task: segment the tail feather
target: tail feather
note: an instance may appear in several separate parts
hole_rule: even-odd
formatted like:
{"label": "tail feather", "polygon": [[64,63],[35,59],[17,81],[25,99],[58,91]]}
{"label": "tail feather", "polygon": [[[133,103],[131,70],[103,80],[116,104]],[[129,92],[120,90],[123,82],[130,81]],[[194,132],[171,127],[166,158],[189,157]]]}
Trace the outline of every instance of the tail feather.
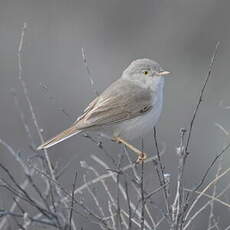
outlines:
{"label": "tail feather", "polygon": [[81,131],[77,129],[75,125],[74,125],[69,128],[61,132],[61,133],[54,137],[42,144],[37,148],[37,150],[46,149],[69,138],[72,136],[76,135],[77,133],[81,132]]}

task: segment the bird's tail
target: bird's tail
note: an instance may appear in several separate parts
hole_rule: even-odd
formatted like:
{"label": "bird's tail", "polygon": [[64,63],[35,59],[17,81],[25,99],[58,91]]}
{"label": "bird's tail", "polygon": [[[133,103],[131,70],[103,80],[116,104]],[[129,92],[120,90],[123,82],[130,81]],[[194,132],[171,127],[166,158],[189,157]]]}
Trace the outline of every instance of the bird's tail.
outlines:
{"label": "bird's tail", "polygon": [[71,137],[72,136],[76,135],[78,133],[82,131],[80,130],[78,130],[75,125],[73,125],[56,136],[45,142],[38,147],[37,150],[46,149]]}

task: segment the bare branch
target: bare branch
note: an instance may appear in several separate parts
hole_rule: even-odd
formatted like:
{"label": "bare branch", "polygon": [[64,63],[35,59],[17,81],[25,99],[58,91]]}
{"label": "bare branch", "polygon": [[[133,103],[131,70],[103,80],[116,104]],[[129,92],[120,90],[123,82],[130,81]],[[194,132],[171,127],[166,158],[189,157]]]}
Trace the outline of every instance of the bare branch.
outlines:
{"label": "bare branch", "polygon": [[216,44],[214,51],[212,55],[209,67],[206,78],[203,85],[198,101],[198,102],[195,108],[192,119],[190,123],[188,134],[187,142],[185,146],[185,152],[188,153],[188,149],[190,142],[192,131],[195,119],[201,103],[203,100],[204,95],[207,84],[211,76],[212,70],[213,70],[213,66],[215,61],[216,53],[217,55],[218,48],[220,44],[219,40]]}
{"label": "bare branch", "polygon": [[69,230],[73,229],[72,228],[72,218],[73,214],[74,202],[74,193],[76,185],[77,175],[77,171],[76,171],[73,184],[72,188],[72,192],[71,197],[72,195],[71,201],[71,205],[69,217]]}
{"label": "bare branch", "polygon": [[[155,168],[158,176],[159,182],[161,187],[163,187],[163,194],[165,203],[167,210],[167,215],[170,219],[171,214],[170,207],[170,203],[168,197],[168,191],[165,185],[166,183],[165,178],[164,167],[161,160],[161,156],[159,150],[157,138],[157,131],[155,126],[154,128],[154,140],[157,153],[157,161],[152,163],[154,163],[155,164]],[[158,163],[159,165],[159,170],[158,167]]]}
{"label": "bare branch", "polygon": [[110,214],[112,225],[112,229],[115,230],[116,230],[116,226],[115,222],[114,215],[112,208],[112,205],[110,201],[108,201],[108,209]]}
{"label": "bare branch", "polygon": [[[144,161],[142,161],[141,164],[141,168],[140,185],[141,201],[142,206],[141,207],[141,230],[144,230],[145,216],[145,202],[146,202],[144,194]],[[143,137],[142,140],[142,153],[144,152],[144,148]],[[158,160],[160,157],[159,151],[158,150],[157,152]]]}
{"label": "bare branch", "polygon": [[[199,189],[203,184],[208,175],[209,172],[219,158],[230,148],[230,144],[227,145],[222,149],[220,153],[216,155],[216,156],[211,163],[204,174],[199,184],[195,187],[191,193],[192,196],[194,193],[195,192],[199,190]],[[189,201],[189,197],[190,199],[189,195],[186,200],[187,200],[187,204]]]}
{"label": "bare branch", "polygon": [[[37,219],[35,218],[29,217],[31,222],[34,223],[45,224],[43,225],[55,227],[57,228],[58,227],[55,223],[50,221],[50,220],[41,219]],[[15,212],[7,211],[3,210],[5,211],[1,211],[0,214],[0,218],[2,217],[15,216],[17,218],[23,218],[23,214],[20,214]]]}
{"label": "bare branch", "polygon": [[[214,197],[216,196],[217,188],[217,184],[215,183],[213,187],[212,197],[213,197],[210,204],[210,210],[209,215],[208,226],[208,230],[210,230],[212,227],[212,223],[217,221],[216,220],[214,213],[214,199],[215,201]],[[216,177],[221,173],[222,167],[222,159],[219,159],[219,163],[216,174],[215,178]]]}
{"label": "bare branch", "polygon": [[[147,203],[145,206],[146,215],[147,213],[148,217],[150,220],[152,224],[152,228],[155,229],[155,226],[156,224],[152,215],[152,214],[149,209]],[[131,168],[134,175],[135,181],[140,181],[140,178],[137,172],[135,165],[134,164],[132,168]],[[138,199],[141,199],[141,194],[140,190],[136,185],[136,183],[131,183],[133,187],[137,194]],[[132,164],[132,162],[127,151],[127,149],[124,145],[124,152],[128,160],[129,164],[133,165]]]}
{"label": "bare branch", "polygon": [[229,134],[229,130],[228,132],[220,123],[215,122],[215,126],[219,128],[226,136],[229,136],[230,132]]}
{"label": "bare branch", "polygon": [[214,184],[225,175],[230,172],[230,168],[227,169],[222,173],[219,175],[208,184],[201,192],[194,201],[188,210],[186,215],[185,218],[186,221],[191,211],[194,207],[203,194]]}
{"label": "bare branch", "polygon": [[[186,230],[196,217],[209,206],[212,200],[209,201],[202,206],[194,215],[189,218],[183,230]],[[230,189],[230,184],[225,188],[215,197],[213,197],[209,195],[206,193],[203,194],[203,196],[205,196],[218,202],[226,206],[227,207],[229,207],[229,204],[226,203],[219,199],[218,198],[222,196],[226,191]],[[193,191],[190,189],[185,189],[185,190],[189,191]],[[196,193],[199,194],[201,193],[197,191]]]}
{"label": "bare branch", "polygon": [[[97,208],[98,208],[99,211],[101,216],[103,217],[101,218],[105,218],[105,216],[102,206],[101,206],[99,201],[97,197],[89,186],[88,185],[87,189],[89,193],[93,199],[95,203]],[[84,183],[88,184],[87,183],[86,176],[84,175],[83,174]]]}
{"label": "bare branch", "polygon": [[130,204],[130,199],[129,195],[128,184],[126,180],[125,182],[125,190],[127,199],[128,211],[128,221],[129,219],[128,224],[128,230],[131,230],[132,228],[132,212]]}
{"label": "bare branch", "polygon": [[26,121],[25,115],[20,106],[19,103],[16,93],[15,89],[12,89],[11,91],[13,96],[16,109],[19,111],[19,115],[22,123],[23,125],[28,138],[31,143],[31,146],[34,146],[34,143],[31,131],[29,126]]}
{"label": "bare branch", "polygon": [[87,71],[87,72],[90,82],[92,88],[95,92],[96,96],[99,96],[99,94],[95,87],[95,84],[93,79],[92,76],[90,69],[88,65],[86,54],[84,50],[84,48],[82,48],[82,56],[85,67]]}
{"label": "bare branch", "polygon": [[[22,51],[24,40],[25,32],[27,28],[27,23],[24,23],[24,25],[22,29],[20,38],[19,42],[18,53],[17,52],[18,60],[18,78],[23,90],[24,95],[29,108],[29,110],[31,114],[33,123],[35,127],[41,142],[43,143],[44,141],[41,130],[39,127],[36,115],[35,114],[33,106],[30,99],[27,86],[22,76],[22,60],[21,62],[22,56]],[[55,179],[55,177],[51,162],[49,158],[47,150],[44,150],[44,153],[45,157],[49,172],[53,179]],[[44,168],[46,168],[45,166]]]}

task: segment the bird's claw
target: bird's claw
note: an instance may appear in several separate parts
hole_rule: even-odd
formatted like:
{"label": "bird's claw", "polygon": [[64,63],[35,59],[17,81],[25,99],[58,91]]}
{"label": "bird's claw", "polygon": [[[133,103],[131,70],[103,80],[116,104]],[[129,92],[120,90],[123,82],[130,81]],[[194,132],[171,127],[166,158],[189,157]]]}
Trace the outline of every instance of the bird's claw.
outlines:
{"label": "bird's claw", "polygon": [[139,164],[143,162],[147,159],[147,154],[143,152],[138,156],[138,157],[136,161],[137,164]]}

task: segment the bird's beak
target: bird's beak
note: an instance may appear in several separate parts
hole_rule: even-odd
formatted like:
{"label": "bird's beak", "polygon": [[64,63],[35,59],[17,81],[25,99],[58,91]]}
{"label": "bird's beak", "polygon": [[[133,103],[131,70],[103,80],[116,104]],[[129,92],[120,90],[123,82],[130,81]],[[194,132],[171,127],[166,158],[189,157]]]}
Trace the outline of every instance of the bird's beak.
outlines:
{"label": "bird's beak", "polygon": [[159,76],[164,76],[170,74],[170,72],[168,71],[163,70],[159,72],[156,74]]}

